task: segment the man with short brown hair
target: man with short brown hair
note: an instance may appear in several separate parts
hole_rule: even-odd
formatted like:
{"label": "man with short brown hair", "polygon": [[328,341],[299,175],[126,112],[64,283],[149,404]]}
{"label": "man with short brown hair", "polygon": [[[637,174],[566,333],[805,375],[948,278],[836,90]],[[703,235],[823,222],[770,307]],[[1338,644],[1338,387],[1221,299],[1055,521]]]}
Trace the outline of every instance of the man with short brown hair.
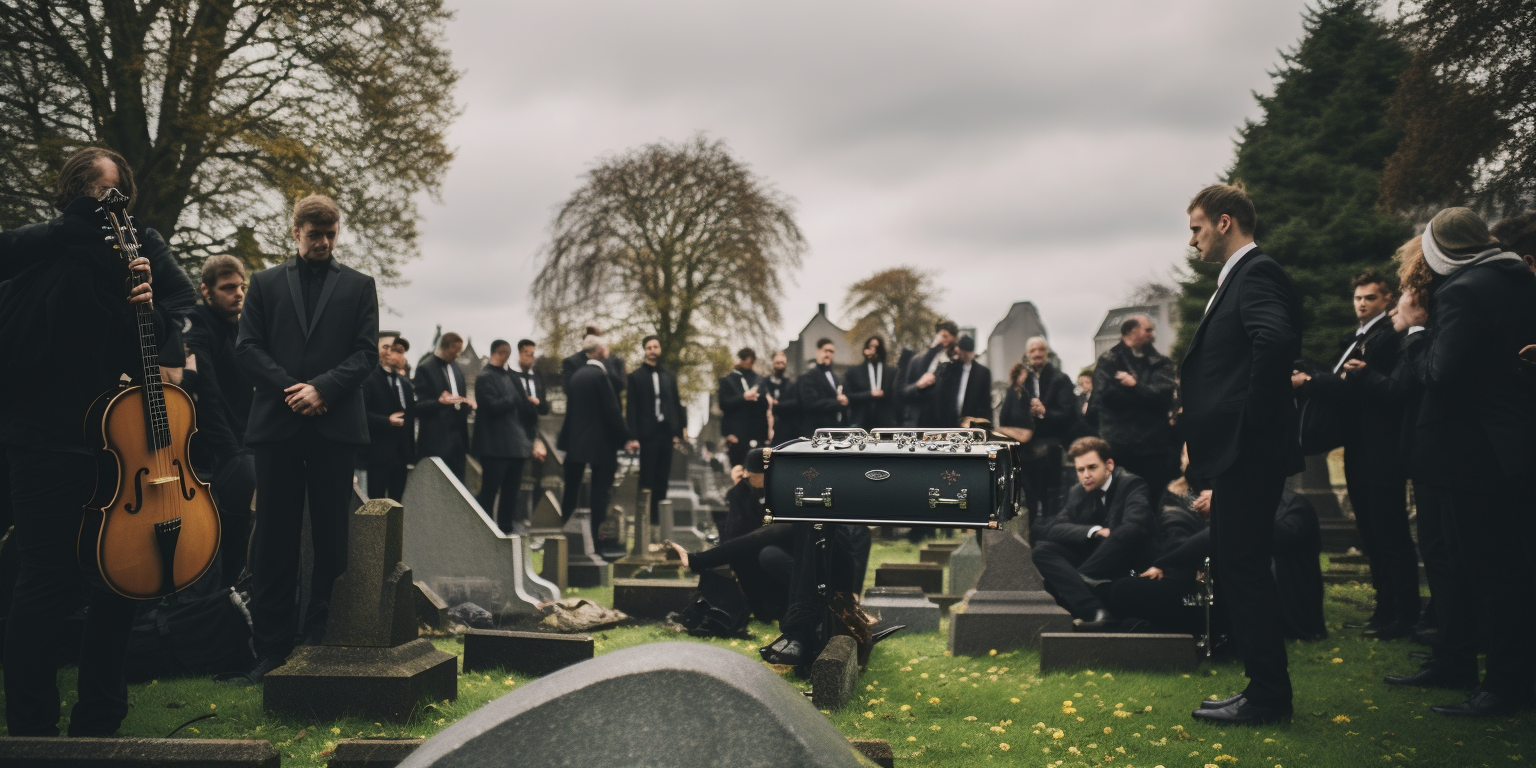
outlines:
{"label": "man with short brown hair", "polygon": [[466,459],[470,441],[468,426],[469,415],[478,405],[468,394],[464,368],[455,361],[465,346],[462,336],[450,331],[440,337],[434,353],[418,366],[414,379],[416,412],[419,426],[417,448],[421,457],[439,456],[451,472],[462,481],[465,475]]}

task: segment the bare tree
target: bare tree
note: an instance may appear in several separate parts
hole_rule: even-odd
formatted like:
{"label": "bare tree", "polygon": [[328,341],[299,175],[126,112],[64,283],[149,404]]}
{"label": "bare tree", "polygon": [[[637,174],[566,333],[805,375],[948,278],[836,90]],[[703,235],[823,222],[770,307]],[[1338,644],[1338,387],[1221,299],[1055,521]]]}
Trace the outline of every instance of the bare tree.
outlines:
{"label": "bare tree", "polygon": [[799,267],[806,242],[793,216],[792,203],[731,155],[725,143],[700,135],[681,143],[658,142],[603,159],[586,174],[585,184],[560,208],[532,292],[548,338],[580,338],[569,326],[597,321],[626,348],[648,333],[659,337],[663,363],[680,374],[682,389],[695,392],[705,385],[702,369],[733,343],[765,343],[779,322],[784,272]]}
{"label": "bare tree", "polygon": [[944,291],[933,283],[936,274],[909,266],[901,266],[880,271],[850,286],[844,302],[846,312],[859,317],[847,334],[850,344],[859,345],[870,335],[885,334],[891,350],[907,347],[917,350],[926,349],[933,333],[933,326],[941,317],[933,306]]}
{"label": "bare tree", "polygon": [[106,146],[123,154],[136,173],[140,194],[135,214],[171,239],[186,267],[195,266],[208,252],[234,253],[253,267],[285,257],[290,250],[286,212],[293,199],[315,191],[333,195],[347,212],[353,262],[388,283],[397,278],[396,266],[416,253],[417,192],[436,193],[452,155],[443,136],[455,112],[451,92],[457,77],[445,48],[443,24],[452,16],[438,0],[9,0],[0,4],[0,225],[9,227],[51,215],[51,189],[65,156],[84,145]]}

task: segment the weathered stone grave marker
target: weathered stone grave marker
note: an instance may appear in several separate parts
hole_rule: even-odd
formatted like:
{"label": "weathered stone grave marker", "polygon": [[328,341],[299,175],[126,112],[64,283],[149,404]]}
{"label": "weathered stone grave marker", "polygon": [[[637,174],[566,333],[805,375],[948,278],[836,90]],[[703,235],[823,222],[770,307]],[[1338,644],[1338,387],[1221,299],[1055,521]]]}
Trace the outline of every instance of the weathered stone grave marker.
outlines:
{"label": "weathered stone grave marker", "polygon": [[988,651],[1038,646],[1040,632],[1071,632],[1071,616],[1044,590],[1043,579],[1032,563],[1030,546],[1016,531],[1006,530],[983,531],[985,567],[973,592],[955,609],[950,621],[949,650],[956,655],[985,655]]}

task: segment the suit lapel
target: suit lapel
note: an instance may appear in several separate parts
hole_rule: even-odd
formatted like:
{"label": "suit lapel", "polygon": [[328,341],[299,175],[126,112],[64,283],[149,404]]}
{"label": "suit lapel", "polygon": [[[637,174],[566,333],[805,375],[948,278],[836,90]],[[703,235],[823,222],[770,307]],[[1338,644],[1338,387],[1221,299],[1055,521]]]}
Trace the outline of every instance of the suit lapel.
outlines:
{"label": "suit lapel", "polygon": [[1230,289],[1237,281],[1241,272],[1257,258],[1263,255],[1262,250],[1256,247],[1243,256],[1243,257],[1217,289],[1192,338],[1189,352],[1186,352],[1186,359],[1197,347],[1203,336],[1203,332],[1206,327],[1208,319],[1216,313],[1218,306],[1223,300]]}
{"label": "suit lapel", "polygon": [[325,281],[320,295],[318,299],[314,317],[310,321],[305,331],[307,340],[325,309],[339,279],[340,270],[334,261],[334,257],[326,273]]}
{"label": "suit lapel", "polygon": [[307,341],[309,329],[309,323],[306,313],[302,289],[298,272],[299,265],[297,256],[293,261],[289,263],[286,275],[288,284],[301,329],[305,334]]}

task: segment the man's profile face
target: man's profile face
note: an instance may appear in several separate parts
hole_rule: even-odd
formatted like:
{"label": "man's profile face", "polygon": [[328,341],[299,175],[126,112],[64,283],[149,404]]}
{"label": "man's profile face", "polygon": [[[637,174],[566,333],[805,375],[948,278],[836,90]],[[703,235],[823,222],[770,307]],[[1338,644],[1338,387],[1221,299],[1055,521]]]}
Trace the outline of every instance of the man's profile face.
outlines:
{"label": "man's profile face", "polygon": [[1078,378],[1079,387],[1086,392],[1091,392],[1093,380],[1091,376],[1085,375],[1080,375]]}
{"label": "man's profile face", "polygon": [[1155,339],[1155,326],[1148,320],[1142,319],[1134,330],[1122,339],[1128,346],[1138,350],[1153,343]]}
{"label": "man's profile face", "polygon": [[489,362],[492,367],[499,368],[504,367],[506,363],[510,358],[511,353],[511,349],[510,345],[498,347],[492,351],[489,358]]}
{"label": "man's profile face", "polygon": [[397,342],[390,347],[390,365],[397,369],[404,370],[406,367],[406,362],[405,355],[407,351],[405,346]]}
{"label": "man's profile face", "polygon": [[775,374],[782,375],[785,371],[787,367],[787,357],[781,352],[773,354],[772,363],[772,367]]}
{"label": "man's profile face", "polygon": [[1049,359],[1049,348],[1046,343],[1039,341],[1035,341],[1028,346],[1026,350],[1026,359],[1030,367],[1036,370],[1042,369]]}
{"label": "man's profile face", "polygon": [[1197,207],[1189,213],[1189,227],[1192,233],[1189,245],[1197,250],[1201,261],[1207,263],[1223,263],[1229,255],[1228,244],[1233,226],[1230,217],[1222,216],[1214,223],[1208,218],[1202,208]]}
{"label": "man's profile face", "polygon": [[323,261],[330,258],[339,232],[339,223],[321,225],[305,222],[302,227],[295,227],[293,231],[299,255],[304,259],[316,261]]}
{"label": "man's profile face", "polygon": [[655,339],[651,339],[645,343],[643,349],[645,361],[650,364],[655,365],[659,359],[661,352],[659,341]]}
{"label": "man's profile face", "polygon": [[379,358],[382,365],[390,367],[394,367],[394,337],[385,336],[380,338],[379,349]]}
{"label": "man's profile face", "polygon": [[830,365],[835,355],[835,344],[827,344],[818,348],[816,361],[822,365]]}
{"label": "man's profile face", "polygon": [[211,289],[205,284],[200,287],[204,299],[215,309],[232,318],[238,318],[243,306],[245,295],[245,277],[236,272],[219,277]]}
{"label": "man's profile face", "polygon": [[464,342],[455,342],[455,343],[441,350],[442,357],[449,362],[455,361],[464,348]]}
{"label": "man's profile face", "polygon": [[1074,458],[1074,466],[1079,480],[1085,491],[1092,492],[1102,486],[1109,476],[1113,469],[1113,460],[1102,460],[1095,450]]}
{"label": "man's profile face", "polygon": [[1354,288],[1353,303],[1358,320],[1364,322],[1387,310],[1392,304],[1393,294],[1382,283],[1371,283]]}
{"label": "man's profile face", "polygon": [[533,344],[519,348],[518,361],[519,366],[525,370],[531,369],[535,359],[536,348]]}

